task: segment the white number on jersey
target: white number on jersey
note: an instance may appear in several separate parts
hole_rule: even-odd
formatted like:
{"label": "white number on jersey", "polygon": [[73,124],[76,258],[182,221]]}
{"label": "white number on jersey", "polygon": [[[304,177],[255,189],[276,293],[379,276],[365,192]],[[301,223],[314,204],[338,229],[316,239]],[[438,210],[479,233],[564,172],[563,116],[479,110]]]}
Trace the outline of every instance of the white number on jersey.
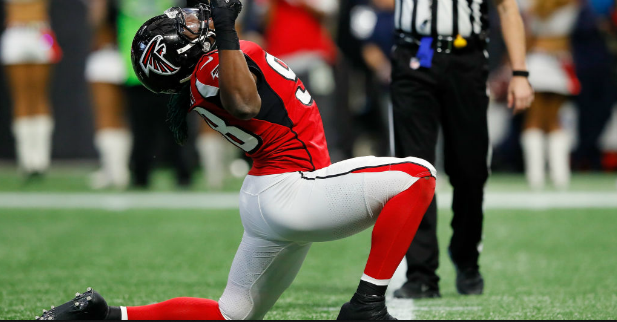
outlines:
{"label": "white number on jersey", "polygon": [[300,87],[298,87],[296,93],[296,97],[301,103],[305,105],[310,106],[312,105],[313,100],[308,90],[304,89],[304,90]]}
{"label": "white number on jersey", "polygon": [[[266,60],[271,68],[283,77],[288,80],[295,82],[297,81],[297,75],[285,64],[279,59],[273,56],[266,52]],[[312,106],[313,100],[308,90],[302,89],[299,85],[295,93],[297,98],[303,105]]]}
{"label": "white number on jersey", "polygon": [[257,136],[234,126],[228,126],[224,120],[203,108],[201,107],[196,107],[195,111],[201,115],[209,126],[224,136],[230,142],[249,154],[256,152],[262,144],[262,140]]}
{"label": "white number on jersey", "polygon": [[268,53],[266,53],[266,59],[269,65],[279,74],[288,80],[293,81],[295,82],[297,79],[297,75],[285,64],[279,59],[273,56]]}

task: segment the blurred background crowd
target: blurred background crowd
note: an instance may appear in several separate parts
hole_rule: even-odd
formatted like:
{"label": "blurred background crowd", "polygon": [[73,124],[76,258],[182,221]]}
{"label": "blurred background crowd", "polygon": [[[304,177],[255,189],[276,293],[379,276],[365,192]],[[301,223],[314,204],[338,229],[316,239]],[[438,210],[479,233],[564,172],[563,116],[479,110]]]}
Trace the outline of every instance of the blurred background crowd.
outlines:
{"label": "blurred background crowd", "polygon": [[[248,159],[196,117],[191,118],[192,139],[183,147],[177,146],[165,123],[167,96],[152,94],[141,86],[130,67],[130,47],[134,34],[144,21],[172,6],[191,5],[192,0],[4,0],[0,13],[2,37],[0,49],[4,72],[0,78],[0,159],[11,165],[17,163],[26,180],[43,176],[54,163],[71,162],[97,163],[100,169],[87,178],[92,189],[150,187],[152,170],[162,167],[173,168],[178,187],[190,187],[197,172],[204,176],[208,189],[220,189],[227,175],[242,176],[248,172]],[[542,189],[545,183],[534,180],[545,169],[544,158],[551,158],[551,149],[568,150],[570,157],[550,164],[564,171],[617,172],[617,81],[617,13],[614,0],[518,0],[528,31],[528,58],[532,84],[542,86],[535,96],[539,108],[522,115],[512,115],[505,102],[510,74],[496,12],[492,8],[488,17],[493,26],[488,46],[491,74],[487,90],[490,94],[489,126],[492,146],[492,172],[527,173],[531,188]],[[260,44],[266,51],[286,62],[303,81],[315,99],[322,115],[333,162],[356,156],[390,154],[390,106],[388,92],[391,68],[390,55],[394,41],[394,0],[246,0],[239,24],[240,37]],[[552,178],[557,189],[568,189],[568,180]],[[541,138],[545,136],[558,143],[550,146]]]}

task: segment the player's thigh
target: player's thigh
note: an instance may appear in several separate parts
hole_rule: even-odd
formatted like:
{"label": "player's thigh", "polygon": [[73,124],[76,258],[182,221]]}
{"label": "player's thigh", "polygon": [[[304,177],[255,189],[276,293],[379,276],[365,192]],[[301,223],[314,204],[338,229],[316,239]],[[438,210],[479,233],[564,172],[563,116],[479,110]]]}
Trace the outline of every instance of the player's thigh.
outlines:
{"label": "player's thigh", "polygon": [[373,225],[386,202],[415,183],[419,177],[436,175],[433,166],[424,160],[415,158],[388,158],[362,157],[339,162],[321,170],[310,172],[304,172],[295,177],[290,177],[265,191],[259,195],[259,218],[255,215],[256,220],[260,220],[279,238],[285,240],[319,242],[345,238],[368,228]]}
{"label": "player's thigh", "polygon": [[295,278],[310,248],[311,243],[300,243],[277,241],[271,241],[245,233],[232,264],[226,288],[219,302],[221,311],[226,317],[235,320],[255,320],[262,319],[275,303],[283,292],[289,287]]}
{"label": "player's thigh", "polygon": [[[428,161],[419,157],[411,156],[402,158],[392,157],[384,157],[366,156],[364,157],[359,157],[346,160],[333,164],[321,170],[310,172],[304,172],[304,176],[308,178],[319,178],[339,176],[349,173],[368,173],[366,172],[381,173],[391,171],[409,172],[408,174],[414,175],[421,174],[428,171],[430,175],[436,176],[436,171],[433,165]],[[406,164],[413,166],[417,166],[415,169],[411,168],[403,168],[400,166]]]}

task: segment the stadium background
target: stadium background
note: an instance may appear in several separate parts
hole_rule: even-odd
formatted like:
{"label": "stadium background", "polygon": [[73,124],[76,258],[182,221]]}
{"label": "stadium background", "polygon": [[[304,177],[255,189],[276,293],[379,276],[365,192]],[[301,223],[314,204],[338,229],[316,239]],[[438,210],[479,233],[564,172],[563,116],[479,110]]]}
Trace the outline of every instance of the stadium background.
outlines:
{"label": "stadium background", "polygon": [[[86,59],[90,51],[91,31],[87,23],[87,11],[81,0],[64,0],[62,1],[53,1],[50,10],[52,21],[52,26],[64,51],[64,58],[57,66],[53,75],[51,92],[57,129],[54,134],[54,156],[58,159],[69,159],[73,158],[92,159],[96,158],[96,154],[93,144],[93,126],[92,111],[87,84],[84,78],[84,71]],[[6,79],[3,72],[0,81],[0,160],[13,160],[15,152],[10,123],[11,118],[10,97],[6,87]],[[0,6],[1,19],[4,30],[4,6]]]}
{"label": "stadium background", "polygon": [[[167,165],[161,163],[150,191],[91,191],[87,181],[88,175],[97,168],[97,154],[93,144],[93,115],[84,70],[90,46],[90,31],[86,21],[86,9],[82,0],[52,0],[51,12],[53,28],[64,51],[64,59],[57,65],[52,83],[53,110],[56,123],[53,148],[54,164],[44,180],[26,184],[15,164],[13,140],[10,130],[11,110],[4,77],[0,75],[0,319],[28,319],[90,285],[107,297],[112,305],[141,305],[179,296],[218,298],[225,284],[227,272],[242,233],[237,211],[237,192],[241,178],[229,178],[221,192],[208,191],[197,166],[194,175],[195,181],[190,191],[178,190]],[[496,101],[491,105],[491,134],[495,142],[494,172],[487,186],[485,240],[481,264],[487,283],[486,294],[479,297],[458,297],[454,288],[454,273],[446,253],[442,252],[440,271],[443,299],[410,302],[389,300],[389,305],[399,317],[425,319],[617,319],[617,233],[617,193],[616,180],[617,126],[608,126],[602,138],[603,162],[600,168],[590,169],[588,165],[577,165],[569,191],[559,192],[550,188],[542,192],[533,192],[528,188],[522,173],[522,162],[517,144],[504,148],[500,144],[514,123],[503,105]],[[297,280],[268,315],[268,319],[331,319],[355,287],[368,253],[370,231],[343,241],[315,245]],[[360,101],[379,101],[379,97],[366,98],[358,93],[358,84],[351,84],[351,93],[341,92],[336,101],[357,105],[340,124],[349,126],[362,144],[342,155],[378,151],[384,135],[383,127],[371,128],[376,112]],[[440,213],[439,240],[443,250],[450,235],[450,189],[443,175],[438,189]],[[338,37],[352,37],[340,27],[354,1],[344,1],[340,7]],[[563,120],[572,131],[575,127],[577,106],[571,103],[565,110]],[[496,72],[501,65],[499,40],[491,43],[491,65]],[[349,52],[357,40],[345,38],[336,41]],[[357,65],[359,56],[343,60],[351,70]],[[400,271],[392,284],[402,283]],[[615,116],[608,124],[617,123]]]}
{"label": "stadium background", "polygon": [[[90,51],[92,31],[87,22],[87,9],[82,0],[52,1],[50,9],[52,24],[64,53],[64,57],[55,69],[51,83],[51,90],[53,113],[56,125],[53,137],[53,156],[55,161],[69,160],[96,161],[97,153],[93,145],[94,122],[89,90],[84,75],[86,60]],[[339,118],[334,121],[341,129],[340,133],[352,128],[352,140],[375,131],[387,131],[385,127],[371,125],[371,118],[380,113],[379,101],[380,92],[367,87],[368,96],[363,94],[364,89],[344,84],[346,91],[338,92],[336,100],[337,109],[345,110],[340,116],[351,119],[352,125],[347,119]],[[359,53],[360,43],[356,34],[364,31],[354,31],[350,21],[349,8],[358,13],[358,7],[370,8],[369,2],[364,0],[344,1],[340,4],[339,20],[334,19],[329,25],[333,38],[340,47],[339,57],[342,62],[334,72],[347,68],[361,71],[351,75],[364,77],[377,78],[368,71]],[[513,146],[504,147],[503,155],[508,159],[502,165],[500,145],[518,123],[512,123],[511,118],[501,102],[493,100],[489,113],[492,144],[496,150],[496,158],[498,162],[493,164],[493,171],[523,171],[520,156],[520,149],[516,141]],[[11,117],[10,96],[7,91],[5,74],[1,73],[0,79],[0,160],[5,164],[11,164],[15,154],[10,124]],[[603,170],[617,171],[617,117],[612,117],[608,122],[599,143],[604,153]],[[499,75],[499,70],[503,63],[504,50],[500,35],[498,19],[492,10],[491,20],[493,26],[489,48],[491,69],[494,81]],[[576,106],[572,103],[568,103],[563,114],[564,125],[572,132],[573,139],[576,140]],[[499,89],[503,82],[492,81],[491,89]],[[594,0],[598,7],[606,6],[605,0]],[[607,40],[614,48],[616,40],[612,36]],[[4,10],[0,7],[0,23],[4,20]],[[336,133],[349,141],[350,134]],[[594,109],[594,105],[579,108]],[[378,149],[371,152],[388,153]],[[345,157],[353,156],[346,150]],[[576,170],[590,170],[584,167]],[[337,75],[337,83],[342,78]],[[576,149],[575,141],[572,149]],[[376,82],[370,79],[366,82]]]}

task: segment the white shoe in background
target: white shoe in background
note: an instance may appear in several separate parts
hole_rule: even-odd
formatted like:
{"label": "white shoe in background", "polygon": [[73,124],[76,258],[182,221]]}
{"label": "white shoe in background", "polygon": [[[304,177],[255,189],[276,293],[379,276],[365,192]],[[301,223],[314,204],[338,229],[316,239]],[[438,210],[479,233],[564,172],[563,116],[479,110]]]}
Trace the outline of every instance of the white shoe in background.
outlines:
{"label": "white shoe in background", "polygon": [[226,150],[225,148],[227,144],[226,140],[218,133],[204,133],[199,136],[196,141],[196,148],[199,155],[207,186],[209,189],[218,190],[222,189],[227,172],[225,166],[226,154]]}
{"label": "white shoe in background", "polygon": [[52,117],[48,115],[39,115],[32,117],[34,136],[34,160],[33,158],[34,171],[40,173],[45,173],[49,168],[51,163],[52,143],[52,136],[54,128],[54,121]]}
{"label": "white shoe in background", "polygon": [[12,130],[15,141],[16,154],[18,167],[27,174],[35,172],[35,157],[36,151],[34,151],[36,144],[35,134],[33,119],[30,117],[22,117],[14,120],[12,124]]}
{"label": "white shoe in background", "polygon": [[570,163],[570,142],[569,137],[565,131],[559,130],[558,131],[554,131],[548,134],[548,160],[550,175],[552,181],[556,189],[561,190],[567,190],[569,187],[571,174]]}
{"label": "white shoe in background", "polygon": [[521,137],[521,143],[523,150],[525,165],[525,173],[529,186],[534,190],[540,190],[544,188],[545,182],[545,169],[546,165],[545,152],[545,139],[544,132],[538,129],[529,129],[524,131]]}
{"label": "white shoe in background", "polygon": [[130,156],[132,145],[132,137],[129,131],[125,129],[105,129],[97,131],[95,135],[95,146],[100,155],[101,169],[91,175],[90,182],[91,188],[96,189],[103,189],[113,187],[119,189],[124,189],[130,184],[130,173],[129,168]]}
{"label": "white shoe in background", "polygon": [[101,169],[91,174],[89,178],[89,184],[91,189],[98,190],[110,188],[112,186],[111,177],[108,175]]}

